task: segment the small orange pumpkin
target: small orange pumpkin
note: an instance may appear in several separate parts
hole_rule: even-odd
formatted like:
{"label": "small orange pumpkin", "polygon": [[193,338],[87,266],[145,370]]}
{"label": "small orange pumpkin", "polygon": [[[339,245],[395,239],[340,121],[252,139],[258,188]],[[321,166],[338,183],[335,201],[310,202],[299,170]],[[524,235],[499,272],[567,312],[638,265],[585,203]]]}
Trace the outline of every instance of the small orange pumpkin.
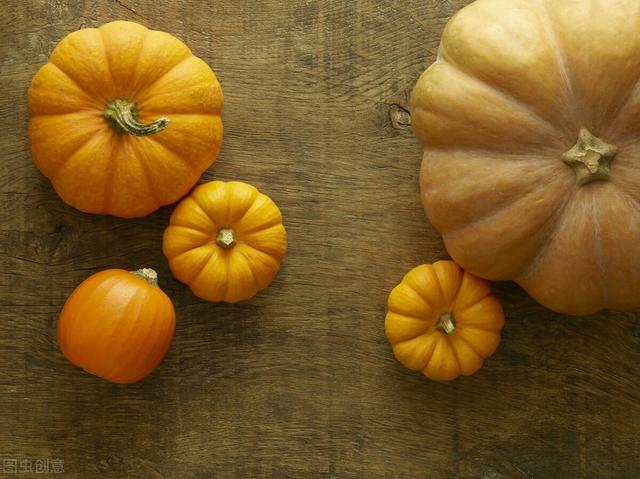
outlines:
{"label": "small orange pumpkin", "polygon": [[28,93],[30,146],[33,159],[43,174],[51,180],[55,189],[65,202],[83,211],[125,217],[146,216],[161,206],[175,202],[189,191],[206,169],[214,162],[222,140],[221,112],[223,96],[215,74],[205,62],[193,55],[185,44],[167,33],[150,30],[134,22],[116,21],[99,27],[84,29],[69,34],[56,46],[48,62],[35,75]]}
{"label": "small orange pumpkin", "polygon": [[421,370],[424,375],[433,380],[451,380],[461,375],[471,375],[481,367],[484,359],[494,353],[500,341],[500,334],[504,321],[503,309],[499,301],[490,293],[490,283],[464,271],[452,261],[439,261],[431,265],[425,264],[412,269],[392,291],[388,299],[388,311],[385,321],[385,333],[392,345],[395,356],[406,367],[413,370]]}
{"label": "small orange pumpkin", "polygon": [[68,298],[61,312],[57,327],[57,337],[60,348],[69,361],[87,371],[112,382],[125,384],[137,382],[145,377],[155,369],[167,352],[173,337],[175,326],[175,312],[172,302],[157,285],[157,276],[155,271],[146,268],[133,272],[116,269],[110,269],[94,274],[81,283]]}
{"label": "small orange pumpkin", "polygon": [[189,286],[195,295],[208,301],[223,301],[232,303],[250,298],[270,284],[276,275],[286,251],[287,241],[280,211],[273,201],[254,187],[245,183],[214,181],[199,186],[186,198],[180,202],[171,216],[169,226],[164,233],[163,250],[168,259],[171,270],[176,278]]}

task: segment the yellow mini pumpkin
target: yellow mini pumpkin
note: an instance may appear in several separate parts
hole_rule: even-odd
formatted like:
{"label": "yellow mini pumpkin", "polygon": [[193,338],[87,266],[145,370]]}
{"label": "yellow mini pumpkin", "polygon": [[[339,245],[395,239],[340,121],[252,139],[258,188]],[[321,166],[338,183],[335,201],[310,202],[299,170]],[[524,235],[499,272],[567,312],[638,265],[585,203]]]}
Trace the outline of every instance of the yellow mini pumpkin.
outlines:
{"label": "yellow mini pumpkin", "polygon": [[65,202],[85,212],[107,214],[123,217],[135,217],[147,215],[161,206],[175,202],[192,188],[204,171],[214,162],[222,140],[222,124],[220,116],[223,100],[221,89],[214,73],[204,61],[193,55],[184,43],[167,33],[151,30],[133,22],[117,21],[96,28],[87,28],[69,34],[56,46],[48,62],[36,73],[29,90],[29,134],[32,157],[43,174],[50,179],[55,189]]}
{"label": "yellow mini pumpkin", "polygon": [[163,250],[168,259],[171,270],[176,278],[189,286],[195,295],[208,301],[223,301],[232,303],[250,298],[270,284],[276,275],[286,251],[287,241],[280,211],[273,201],[254,187],[245,183],[213,181],[199,186],[186,198],[180,202],[171,216],[169,226],[164,233]]}
{"label": "yellow mini pumpkin", "polygon": [[500,334],[504,321],[503,309],[497,298],[491,294],[490,283],[464,271],[452,261],[440,261],[433,264],[425,264],[412,269],[392,291],[388,299],[388,311],[385,321],[385,331],[397,359],[409,369],[422,371],[425,376],[434,380],[451,380],[461,375],[471,375],[481,367],[484,359],[494,353],[500,341]]}

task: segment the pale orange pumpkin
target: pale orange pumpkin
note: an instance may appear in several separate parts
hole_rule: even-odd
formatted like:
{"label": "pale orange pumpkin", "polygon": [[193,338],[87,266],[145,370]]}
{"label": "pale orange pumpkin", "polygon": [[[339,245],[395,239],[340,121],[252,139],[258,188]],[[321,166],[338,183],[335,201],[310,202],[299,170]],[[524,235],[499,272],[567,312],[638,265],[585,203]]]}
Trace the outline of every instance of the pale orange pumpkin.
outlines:
{"label": "pale orange pumpkin", "polygon": [[157,276],[155,271],[146,268],[133,272],[117,269],[110,269],[94,274],[82,282],[68,298],[61,312],[57,326],[57,339],[62,352],[69,361],[91,373],[112,382],[126,384],[136,382],[144,378],[156,368],[165,355],[171,343],[175,327],[175,312],[172,302],[157,285]]}
{"label": "pale orange pumpkin", "polygon": [[205,62],[193,55],[184,43],[165,32],[150,30],[134,22],[116,21],[97,28],[83,29],[69,34],[56,46],[48,62],[36,73],[29,90],[29,134],[32,158],[65,202],[85,212],[107,214],[123,217],[137,217],[147,215],[163,205],[173,203],[189,191],[206,169],[214,162],[222,140],[221,112],[223,96],[215,74]]}
{"label": "pale orange pumpkin", "polygon": [[561,1],[557,0],[478,0],[460,11],[445,28],[437,61],[420,77],[411,98],[412,125],[424,148],[421,176],[422,199],[430,221],[442,233],[447,250],[455,261],[473,274],[492,280],[516,280],[540,303],[556,311],[578,315],[592,313],[602,308],[627,309],[640,307],[640,86],[640,37],[638,33],[640,2],[634,0]]}
{"label": "pale orange pumpkin", "polygon": [[199,186],[186,198],[179,203],[170,218],[170,224],[163,236],[163,251],[168,259],[171,270],[176,278],[189,286],[195,295],[208,301],[223,301],[232,303],[250,298],[269,285],[277,274],[286,251],[287,241],[280,211],[273,201],[254,187],[245,183],[213,181]]}
{"label": "pale orange pumpkin", "polygon": [[385,321],[386,336],[392,345],[395,356],[407,368],[421,371],[427,377],[434,380],[451,380],[461,375],[471,375],[481,367],[484,359],[493,354],[500,342],[500,333],[504,323],[504,314],[500,302],[491,294],[490,283],[464,271],[452,261],[439,261],[431,265],[424,264],[411,270],[392,291],[388,299],[388,311]]}

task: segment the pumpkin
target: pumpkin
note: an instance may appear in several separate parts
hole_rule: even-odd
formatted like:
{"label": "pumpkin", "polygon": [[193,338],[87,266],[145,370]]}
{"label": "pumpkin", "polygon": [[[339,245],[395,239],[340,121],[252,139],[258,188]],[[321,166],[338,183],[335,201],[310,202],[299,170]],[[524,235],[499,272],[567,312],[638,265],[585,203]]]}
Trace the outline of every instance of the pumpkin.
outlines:
{"label": "pumpkin", "polygon": [[385,321],[385,334],[392,345],[395,357],[407,368],[421,371],[428,378],[442,381],[451,380],[461,375],[471,375],[481,367],[484,359],[492,355],[499,343],[504,320],[503,308],[497,298],[491,294],[490,283],[462,270],[454,261],[439,261],[433,264],[424,264],[412,269],[392,291],[388,299],[388,311]]}
{"label": "pumpkin", "polygon": [[152,372],[164,357],[171,343],[175,327],[175,314],[172,302],[157,285],[157,276],[154,270],[145,268],[134,272],[117,269],[111,269],[99,272],[84,280],[73,292],[64,304],[57,326],[57,339],[62,352],[69,361],[91,373],[112,382],[124,384],[137,382]]}
{"label": "pumpkin", "polygon": [[193,55],[185,44],[167,33],[150,30],[134,22],[116,21],[97,28],[82,29],[69,34],[56,46],[49,60],[35,75],[28,93],[29,115],[29,135],[32,157],[41,172],[50,179],[55,189],[65,202],[84,212],[107,214],[122,217],[140,217],[177,200],[187,193],[216,158],[222,139],[221,111],[223,98],[216,76],[205,62]]}
{"label": "pumpkin", "polygon": [[630,309],[640,306],[640,143],[640,38],[637,34],[640,4],[637,0],[563,0],[478,0],[460,11],[445,28],[437,60],[419,79],[411,97],[412,126],[424,149],[421,176],[422,200],[430,221],[441,234],[450,256],[470,273],[492,280],[514,280],[542,305],[559,312],[576,315],[591,314],[603,308]]}
{"label": "pumpkin", "polygon": [[168,259],[171,270],[176,278],[189,286],[196,296],[209,301],[222,301],[232,303],[250,298],[270,284],[276,275],[286,251],[287,241],[280,211],[272,200],[247,183],[213,181],[199,186],[187,197],[180,202],[170,217],[170,224],[165,231],[163,239],[163,251]]}

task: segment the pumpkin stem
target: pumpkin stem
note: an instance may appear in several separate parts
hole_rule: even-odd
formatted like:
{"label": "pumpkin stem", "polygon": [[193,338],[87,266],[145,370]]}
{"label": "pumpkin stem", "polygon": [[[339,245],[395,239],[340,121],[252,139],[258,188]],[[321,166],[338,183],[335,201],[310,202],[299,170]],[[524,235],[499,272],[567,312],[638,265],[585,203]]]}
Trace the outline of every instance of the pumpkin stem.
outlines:
{"label": "pumpkin stem", "polygon": [[451,312],[446,312],[441,315],[436,325],[436,329],[442,332],[447,335],[451,335],[454,333],[456,328],[455,319]]}
{"label": "pumpkin stem", "polygon": [[232,228],[221,228],[218,232],[216,239],[216,244],[225,249],[229,249],[233,247],[237,242],[235,232]]}
{"label": "pumpkin stem", "polygon": [[117,98],[106,105],[103,115],[110,125],[119,133],[128,133],[137,136],[148,136],[159,132],[167,128],[169,122],[169,118],[163,117],[149,124],[143,124],[138,122],[138,111],[135,102],[122,98]]}
{"label": "pumpkin stem", "polygon": [[157,275],[156,271],[150,268],[142,268],[135,271],[130,271],[131,273],[140,278],[145,280],[153,286],[157,286],[158,282]]}
{"label": "pumpkin stem", "polygon": [[562,155],[563,161],[575,170],[578,185],[582,186],[597,180],[607,181],[610,176],[610,164],[616,155],[618,151],[617,147],[607,143],[594,135],[587,129],[582,127],[576,144],[573,148],[566,152]]}

